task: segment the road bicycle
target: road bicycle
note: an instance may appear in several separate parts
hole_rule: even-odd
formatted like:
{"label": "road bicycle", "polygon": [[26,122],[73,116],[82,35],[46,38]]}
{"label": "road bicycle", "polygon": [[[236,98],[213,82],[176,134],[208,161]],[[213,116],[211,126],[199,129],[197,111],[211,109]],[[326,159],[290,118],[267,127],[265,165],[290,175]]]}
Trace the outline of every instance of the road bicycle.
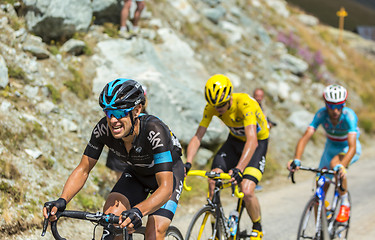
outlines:
{"label": "road bicycle", "polygon": [[[136,230],[133,234],[128,234],[127,229],[123,228],[115,227],[115,224],[119,224],[119,216],[115,216],[114,214],[106,214],[99,212],[93,213],[81,211],[76,211],[64,210],[66,211],[56,213],[57,220],[52,222],[51,223],[51,230],[53,237],[57,240],[66,240],[65,238],[61,237],[59,233],[57,228],[57,224],[58,220],[62,217],[85,220],[89,221],[95,224],[93,231],[93,236],[92,240],[95,240],[95,231],[97,226],[107,227],[112,232],[116,234],[123,234],[123,240],[145,240],[145,235],[146,227],[142,226]],[[172,240],[183,240],[183,237],[179,229],[170,225],[166,233],[165,239]],[[42,234],[43,237],[46,232],[48,225],[49,219],[44,219]]]}
{"label": "road bicycle", "polygon": [[[320,240],[325,239],[340,239],[345,240],[347,239],[350,225],[350,215],[349,220],[343,223],[335,220],[339,212],[342,200],[339,194],[339,190],[344,191],[341,182],[342,180],[334,170],[313,168],[300,166],[299,169],[302,170],[317,173],[316,184],[313,189],[314,193],[306,205],[301,218],[298,229],[297,240],[306,239]],[[290,172],[289,176],[290,176],[293,183],[295,183],[294,176],[294,172]],[[333,185],[333,191],[327,192],[329,186]],[[351,206],[350,193],[348,191],[348,199]],[[334,178],[327,177],[328,173],[334,175]],[[326,200],[328,196],[332,197],[330,202]],[[291,168],[295,168],[292,163]]]}
{"label": "road bicycle", "polygon": [[[238,191],[238,186],[230,182],[231,176],[226,173],[221,173],[209,172],[201,170],[190,170],[186,176],[198,176],[215,180],[215,186],[213,195],[211,200],[208,198],[206,203],[193,217],[187,231],[185,240],[220,240],[231,239],[236,240],[249,238],[250,236],[245,229],[240,224],[243,211],[243,193]],[[238,199],[236,210],[238,217],[237,223],[235,226],[231,225],[231,217],[226,217],[220,198],[220,193],[222,189],[232,187],[232,196],[236,196]],[[185,190],[190,191],[191,187],[187,186],[185,181],[184,186]]]}

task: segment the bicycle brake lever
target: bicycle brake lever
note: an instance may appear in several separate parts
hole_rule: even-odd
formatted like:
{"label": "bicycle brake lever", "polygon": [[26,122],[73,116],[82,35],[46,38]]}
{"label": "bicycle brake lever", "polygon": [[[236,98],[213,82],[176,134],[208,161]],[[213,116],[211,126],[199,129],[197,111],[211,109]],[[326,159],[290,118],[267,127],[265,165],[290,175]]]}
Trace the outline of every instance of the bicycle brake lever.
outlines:
{"label": "bicycle brake lever", "polygon": [[51,210],[49,205],[46,206],[47,212],[47,218],[44,218],[43,227],[41,236],[43,237],[45,236],[48,225],[50,214],[50,212]]}
{"label": "bicycle brake lever", "polygon": [[294,172],[290,171],[288,177],[288,179],[291,178],[292,183],[295,184],[294,176]]}
{"label": "bicycle brake lever", "polygon": [[48,225],[48,220],[49,222],[48,218],[45,218],[43,223],[43,227],[41,236],[44,237],[45,236]]}
{"label": "bicycle brake lever", "polygon": [[231,187],[232,191],[232,198],[235,194],[235,185],[232,181]]}

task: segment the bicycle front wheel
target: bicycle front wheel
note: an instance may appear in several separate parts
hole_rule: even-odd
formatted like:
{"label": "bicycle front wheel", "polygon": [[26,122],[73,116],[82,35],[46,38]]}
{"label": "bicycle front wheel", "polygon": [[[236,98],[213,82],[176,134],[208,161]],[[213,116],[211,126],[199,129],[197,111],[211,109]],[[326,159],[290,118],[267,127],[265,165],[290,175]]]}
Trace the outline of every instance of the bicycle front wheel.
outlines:
{"label": "bicycle front wheel", "polygon": [[323,240],[323,230],[322,219],[323,211],[318,212],[319,201],[318,200],[315,196],[310,199],[305,208],[302,215],[299,226],[298,231],[297,240],[308,239],[319,240]]}
{"label": "bicycle front wheel", "polygon": [[[334,213],[333,215],[334,223],[333,234],[334,234],[332,239],[346,240],[348,239],[348,235],[350,223],[350,213],[348,221],[344,222],[339,222],[335,220],[337,216],[339,213],[340,207],[342,203],[341,202],[341,198],[339,198],[339,200],[337,204],[336,203],[336,208]],[[348,198],[350,205],[351,207],[352,205],[351,200],[349,192],[348,193]]]}
{"label": "bicycle front wheel", "polygon": [[[168,228],[164,239],[169,240],[183,240],[183,237],[179,229],[174,226],[169,226]],[[140,228],[136,230],[137,231],[132,234],[132,240],[144,240],[145,238],[146,228],[145,226],[141,226]]]}
{"label": "bicycle front wheel", "polygon": [[183,240],[183,237],[180,231],[179,230],[179,229],[174,226],[170,226],[167,231],[165,238],[167,240]]}
{"label": "bicycle front wheel", "polygon": [[214,208],[210,206],[205,206],[196,213],[193,218],[188,228],[185,240],[225,240],[225,232],[223,224],[221,219],[216,219],[216,212]]}

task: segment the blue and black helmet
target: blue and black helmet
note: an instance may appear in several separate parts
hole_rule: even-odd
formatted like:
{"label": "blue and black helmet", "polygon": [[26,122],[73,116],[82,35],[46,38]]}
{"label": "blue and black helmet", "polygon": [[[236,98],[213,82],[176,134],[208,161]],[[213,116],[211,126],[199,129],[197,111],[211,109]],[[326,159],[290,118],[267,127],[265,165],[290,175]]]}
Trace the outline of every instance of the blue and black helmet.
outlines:
{"label": "blue and black helmet", "polygon": [[119,78],[106,84],[99,97],[99,103],[101,107],[105,110],[114,109],[129,109],[134,107],[140,104],[144,104],[145,100],[144,91],[140,83],[134,80],[130,79]]}

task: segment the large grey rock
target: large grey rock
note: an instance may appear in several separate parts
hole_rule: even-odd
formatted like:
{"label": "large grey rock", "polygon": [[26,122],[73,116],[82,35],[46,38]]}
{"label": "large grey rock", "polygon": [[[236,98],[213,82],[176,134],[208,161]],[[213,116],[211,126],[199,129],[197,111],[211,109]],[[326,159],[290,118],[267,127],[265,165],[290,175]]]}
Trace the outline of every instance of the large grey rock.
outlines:
{"label": "large grey rock", "polygon": [[216,24],[218,24],[220,20],[221,19],[225,16],[226,12],[226,10],[222,7],[218,6],[220,7],[212,8],[206,8],[202,10],[202,13],[211,21]]}
{"label": "large grey rock", "polygon": [[78,55],[82,53],[86,45],[84,41],[79,40],[75,39],[71,39],[69,40],[63,44],[63,45],[60,49],[61,52],[66,52],[74,55]]}
{"label": "large grey rock", "polygon": [[[98,45],[99,54],[93,57],[97,63],[96,74],[93,84],[93,90],[97,95],[102,90],[106,83],[119,77],[131,78],[137,80],[147,87],[147,95],[149,99],[148,112],[157,116],[167,123],[183,144],[187,144],[195,133],[197,127],[201,119],[205,102],[203,93],[204,85],[209,76],[203,65],[195,59],[195,54],[188,44],[177,37],[175,33],[169,29],[158,29],[158,33],[164,42],[155,47],[148,41],[144,39],[133,39],[129,41],[121,39],[115,39],[99,42]],[[203,142],[208,145],[217,144],[225,139],[227,132],[224,126],[215,118],[209,128]]]}
{"label": "large grey rock", "polygon": [[39,59],[44,59],[49,58],[49,52],[47,49],[47,45],[42,42],[42,38],[37,36],[34,36],[30,34],[28,34],[25,41],[23,45],[23,50],[29,52]]}
{"label": "large grey rock", "polygon": [[87,31],[92,19],[93,13],[90,0],[63,0],[65,1],[57,0],[23,0],[26,7],[26,12],[25,19],[27,24],[28,30],[42,37],[44,41],[48,41],[52,39],[69,38],[76,32]]}
{"label": "large grey rock", "polygon": [[8,85],[9,81],[8,74],[8,69],[6,65],[6,63],[3,57],[0,54],[0,88],[3,88]]}
{"label": "large grey rock", "polygon": [[92,6],[93,14],[95,18],[95,23],[98,24],[102,24],[106,22],[111,22],[116,23],[118,24],[120,20],[120,15],[122,7],[123,1],[124,0],[105,0],[107,1],[99,0],[92,0]]}
{"label": "large grey rock", "polygon": [[308,68],[308,64],[303,60],[292,55],[288,54],[283,54],[280,59],[280,63],[279,64],[274,66],[275,69],[281,69],[288,70],[294,74],[299,75],[303,74]]}

